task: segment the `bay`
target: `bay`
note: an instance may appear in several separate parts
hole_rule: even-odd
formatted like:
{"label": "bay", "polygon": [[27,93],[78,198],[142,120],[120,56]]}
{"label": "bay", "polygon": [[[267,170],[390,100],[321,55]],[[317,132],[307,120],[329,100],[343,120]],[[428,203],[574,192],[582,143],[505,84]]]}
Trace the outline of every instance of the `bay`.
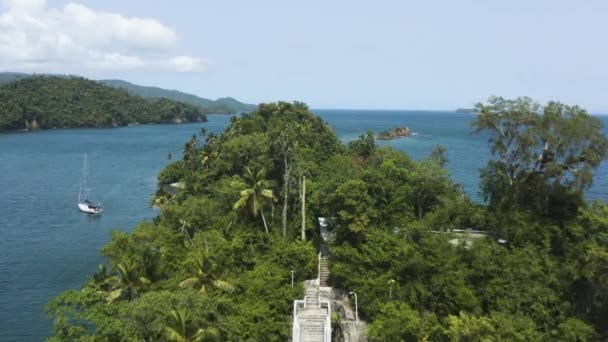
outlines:
{"label": "bay", "polygon": [[[78,289],[102,260],[100,249],[110,238],[109,232],[114,229],[130,231],[142,220],[150,220],[158,213],[148,207],[149,198],[156,188],[156,174],[169,163],[168,154],[179,157],[184,143],[203,127],[212,132],[221,132],[228,123],[230,116],[210,115],[208,123],[183,125],[146,125],[109,129],[82,129],[52,130],[33,133],[0,133],[0,341],[41,341],[51,333],[52,322],[44,315],[44,307],[48,301],[66,289]],[[415,159],[424,159],[437,144],[448,147],[449,170],[454,181],[461,184],[470,196],[478,201],[478,171],[489,159],[487,136],[470,134],[473,114],[433,111],[317,110],[312,111],[331,124],[342,141],[349,142],[368,130],[377,132],[400,125],[409,126],[417,135],[408,138],[378,142],[405,152]],[[104,204],[104,213],[97,217],[81,214],[76,207],[83,153],[88,153],[90,173],[91,198]],[[608,163],[604,162],[597,171],[594,184],[586,197],[608,201]],[[601,116],[604,125],[608,127],[608,117]]]}

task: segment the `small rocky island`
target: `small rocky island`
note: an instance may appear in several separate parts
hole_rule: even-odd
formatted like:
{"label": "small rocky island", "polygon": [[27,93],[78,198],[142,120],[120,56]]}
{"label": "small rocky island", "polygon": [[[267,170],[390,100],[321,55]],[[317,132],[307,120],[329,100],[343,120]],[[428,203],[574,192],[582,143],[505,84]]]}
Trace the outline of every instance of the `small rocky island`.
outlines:
{"label": "small rocky island", "polygon": [[412,132],[409,127],[405,126],[400,126],[402,127],[398,127],[387,130],[379,133],[377,139],[380,140],[389,140],[404,137],[408,137],[412,135]]}

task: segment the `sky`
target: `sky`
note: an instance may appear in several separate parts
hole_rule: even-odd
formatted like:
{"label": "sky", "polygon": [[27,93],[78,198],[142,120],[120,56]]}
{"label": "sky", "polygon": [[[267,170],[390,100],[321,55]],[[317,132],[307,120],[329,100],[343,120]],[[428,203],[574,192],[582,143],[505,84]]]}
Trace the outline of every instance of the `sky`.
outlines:
{"label": "sky", "polygon": [[552,100],[579,105],[595,113],[608,113],[608,1],[517,0],[501,1],[478,0],[376,1],[341,0],[273,1],[268,0],[238,1],[175,0],[171,1],[131,0],[0,0],[0,71],[76,74],[95,79],[123,79],[134,83],[184,91],[208,98],[231,96],[247,103],[300,100],[313,108],[391,109],[449,110],[470,106],[493,95],[507,97],[528,96],[540,102]]}

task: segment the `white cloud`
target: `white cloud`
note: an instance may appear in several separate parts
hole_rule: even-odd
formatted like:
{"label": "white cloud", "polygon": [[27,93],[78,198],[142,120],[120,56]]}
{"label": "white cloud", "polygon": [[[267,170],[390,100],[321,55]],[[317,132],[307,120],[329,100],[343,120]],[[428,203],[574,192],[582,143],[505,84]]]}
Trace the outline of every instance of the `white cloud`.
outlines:
{"label": "white cloud", "polygon": [[91,58],[88,67],[97,69],[116,70],[126,70],[130,69],[141,68],[145,66],[145,62],[136,56],[125,55],[117,53],[106,53],[101,55],[95,56]]}
{"label": "white cloud", "polygon": [[0,14],[0,67],[8,69],[35,69],[42,70],[80,67],[98,69],[129,69],[161,67],[181,72],[200,72],[206,70],[206,64],[202,59],[188,56],[157,57],[168,54],[178,46],[178,37],[174,30],[151,18],[126,17],[115,13],[99,12],[77,3],[69,3],[60,9],[48,7],[45,0],[3,0],[4,9]]}
{"label": "white cloud", "polygon": [[167,60],[164,64],[180,72],[201,72],[206,71],[207,67],[207,63],[201,59],[187,56],[177,56]]}

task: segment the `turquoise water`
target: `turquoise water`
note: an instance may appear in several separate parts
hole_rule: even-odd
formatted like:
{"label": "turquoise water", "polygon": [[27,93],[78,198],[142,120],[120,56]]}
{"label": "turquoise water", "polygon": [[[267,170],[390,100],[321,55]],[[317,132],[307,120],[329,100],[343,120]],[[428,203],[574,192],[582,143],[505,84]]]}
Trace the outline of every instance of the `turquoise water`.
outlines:
{"label": "turquoise water", "polygon": [[[110,129],[89,129],[55,130],[32,133],[0,134],[0,341],[40,341],[50,334],[52,323],[44,316],[43,307],[50,299],[66,289],[77,289],[102,260],[99,251],[101,246],[109,240],[109,230],[116,229],[131,231],[141,220],[153,218],[157,213],[148,207],[149,196],[155,191],[157,174],[168,162],[167,155],[170,151],[174,157],[180,155],[183,144],[203,126],[213,132],[220,132],[229,122],[229,116],[211,116],[206,124],[174,125],[147,125]],[[407,153],[417,159],[424,158],[438,143],[448,147],[449,169],[454,180],[462,184],[471,196],[476,197],[478,172],[488,159],[487,137],[470,134],[470,122],[474,119],[474,115],[448,112],[384,111],[317,110],[313,111],[328,121],[343,141],[355,139],[366,130],[379,131],[399,125],[409,125],[418,135],[409,138],[383,142]],[[90,173],[91,198],[104,204],[104,214],[95,217],[80,213],[76,207],[83,153],[88,153]],[[598,171],[595,184],[587,197],[608,200],[608,164],[604,163]],[[608,117],[601,118],[608,127]]]}

